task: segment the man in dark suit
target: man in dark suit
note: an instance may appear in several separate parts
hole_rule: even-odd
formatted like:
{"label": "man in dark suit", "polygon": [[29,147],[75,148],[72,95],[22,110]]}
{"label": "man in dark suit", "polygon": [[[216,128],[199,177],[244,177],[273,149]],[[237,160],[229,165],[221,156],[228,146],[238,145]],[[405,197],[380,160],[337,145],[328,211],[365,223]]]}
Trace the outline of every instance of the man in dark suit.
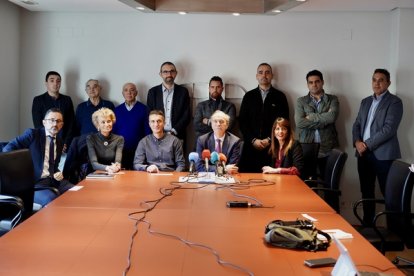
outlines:
{"label": "man in dark suit", "polygon": [[[374,94],[362,100],[360,108],[352,129],[353,139],[353,144],[356,149],[358,168],[362,198],[375,198],[375,181],[377,177],[382,194],[384,195],[387,176],[393,160],[401,158],[401,154],[397,134],[397,130],[403,115],[403,105],[400,98],[391,94],[388,90],[390,83],[390,75],[388,71],[384,69],[375,69],[372,79],[372,87]],[[375,212],[375,203],[364,203],[363,208],[364,214],[363,219],[365,224],[369,225],[372,224]]]}
{"label": "man in dark suit", "polygon": [[270,163],[268,152],[270,146],[272,126],[276,118],[281,117],[289,120],[289,107],[285,94],[271,86],[273,77],[272,68],[268,63],[263,63],[258,66],[257,71],[256,78],[259,84],[258,87],[246,93],[244,96],[241,104],[239,116],[240,128],[244,141],[243,150],[240,162],[240,171],[245,172],[262,172],[262,167]]}
{"label": "man in dark suit", "polygon": [[218,110],[222,111],[230,116],[230,121],[228,130],[231,131],[233,128],[236,117],[236,109],[234,104],[224,100],[222,97],[222,93],[224,89],[223,82],[221,78],[217,76],[213,76],[209,83],[209,99],[205,101],[199,103],[196,108],[194,118],[194,125],[196,133],[196,139],[200,136],[209,132],[212,130],[210,118],[214,111]]}
{"label": "man in dark suit", "polygon": [[30,150],[34,167],[35,187],[41,189],[35,191],[34,202],[43,206],[57,197],[56,193],[46,188],[51,187],[58,189],[60,193],[62,193],[74,186],[64,178],[62,173],[58,169],[63,147],[63,140],[57,135],[63,126],[63,116],[61,111],[55,107],[47,111],[43,121],[43,128],[27,129],[22,135],[17,137],[8,143],[3,149],[4,152],[28,148]]}
{"label": "man in dark suit", "polygon": [[184,87],[174,83],[177,73],[175,65],[170,62],[164,62],[161,66],[159,74],[163,80],[163,83],[150,89],[147,96],[147,105],[151,111],[154,110],[160,110],[164,112],[165,116],[165,131],[174,135],[183,140],[185,140],[186,132],[186,128],[189,123],[191,118],[190,99],[188,90]]}
{"label": "man in dark suit", "polygon": [[64,144],[63,149],[64,153],[67,150],[73,137],[73,130],[75,122],[75,118],[74,107],[72,101],[70,97],[66,95],[62,95],[60,92],[61,82],[61,77],[59,73],[54,71],[50,71],[46,74],[45,83],[47,90],[46,92],[38,96],[34,97],[32,105],[32,116],[34,128],[39,128],[43,127],[43,122],[46,113],[49,109],[54,108],[58,108],[62,113],[65,119],[65,123],[59,136],[61,136]]}
{"label": "man in dark suit", "polygon": [[[241,153],[241,140],[236,136],[228,132],[227,131],[229,124],[230,116],[223,112],[217,109],[210,118],[213,131],[206,134],[202,135],[197,139],[197,143],[196,150],[201,158],[203,150],[207,149],[211,152],[215,151],[218,153],[222,153],[226,156],[227,160],[225,170],[228,173],[237,173],[238,169],[237,165],[239,161]],[[200,158],[196,165],[198,171],[205,171],[204,159]],[[215,171],[216,167],[214,165],[209,167],[209,171]]]}

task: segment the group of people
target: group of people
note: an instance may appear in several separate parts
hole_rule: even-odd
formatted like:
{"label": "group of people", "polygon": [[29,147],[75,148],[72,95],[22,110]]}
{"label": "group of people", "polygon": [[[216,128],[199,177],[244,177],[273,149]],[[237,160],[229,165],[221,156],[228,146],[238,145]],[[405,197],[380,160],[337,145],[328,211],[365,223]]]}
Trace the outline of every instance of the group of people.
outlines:
{"label": "group of people", "polygon": [[[59,93],[62,77],[55,71],[48,72],[45,81],[47,92],[33,99],[32,113],[35,129],[30,129],[10,142],[3,150],[7,151],[23,148],[31,148],[35,170],[36,186],[54,186],[62,193],[74,185],[64,179],[57,166],[62,153],[67,151],[74,136],[84,137],[87,147],[89,162],[93,169],[115,173],[123,168],[155,173],[159,171],[182,171],[186,170],[183,148],[186,136],[186,128],[191,120],[190,97],[187,89],[175,83],[177,69],[173,63],[167,61],[161,65],[159,74],[163,83],[149,90],[146,105],[136,100],[138,91],[134,83],[125,83],[122,92],[125,102],[116,107],[113,103],[100,97],[101,87],[98,80],[91,79],[85,84],[89,100],[78,105],[75,112],[70,97]],[[224,87],[223,80],[217,76],[212,77],[209,83],[209,99],[197,105],[194,118],[196,149],[200,157],[205,149],[226,155],[226,168],[227,173],[248,172],[279,173],[301,175],[304,165],[301,143],[319,143],[318,166],[322,176],[330,151],[339,145],[335,124],[339,111],[338,97],[325,92],[323,74],[317,70],[311,71],[305,76],[309,93],[297,99],[294,118],[296,127],[295,132],[289,118],[289,107],[285,94],[272,86],[273,74],[270,64],[263,63],[258,66],[256,76],[258,87],[246,93],[242,100],[238,119],[243,140],[232,133],[236,119],[236,107],[222,98]],[[403,112],[401,99],[389,92],[390,74],[386,69],[376,69],[372,78],[372,87],[374,94],[363,100],[352,130],[353,142],[358,160],[358,168],[363,198],[372,197],[375,190],[375,178],[379,180],[381,191],[385,192],[385,180],[392,161],[401,157],[397,135],[397,131]],[[46,190],[35,191],[35,201],[43,206],[57,196]],[[364,205],[364,217],[369,221],[373,215],[373,205]],[[198,171],[206,170],[202,159],[196,165]],[[209,170],[215,170],[214,163]]]}

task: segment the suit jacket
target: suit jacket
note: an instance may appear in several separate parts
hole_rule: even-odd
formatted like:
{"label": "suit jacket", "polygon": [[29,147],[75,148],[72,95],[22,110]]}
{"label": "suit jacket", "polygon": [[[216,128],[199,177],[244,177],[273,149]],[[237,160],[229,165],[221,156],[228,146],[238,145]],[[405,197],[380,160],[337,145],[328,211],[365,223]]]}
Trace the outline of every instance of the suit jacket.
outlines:
{"label": "suit jacket", "polygon": [[[240,158],[241,152],[241,140],[236,136],[226,131],[224,140],[222,146],[222,152],[227,158],[226,164],[238,164]],[[215,147],[214,132],[210,132],[201,136],[197,140],[197,144],[196,148],[198,155],[199,153],[200,158],[196,165],[198,171],[205,171],[205,163],[202,159],[202,152],[204,149],[208,149],[212,152],[215,151]],[[209,166],[209,171],[215,171],[215,166]]]}
{"label": "suit jacket", "polygon": [[204,118],[210,118],[213,113],[217,110],[220,110],[230,116],[230,120],[228,130],[231,131],[234,125],[236,117],[236,109],[234,104],[224,100],[221,98],[218,105],[216,110],[214,105],[215,101],[210,99],[199,103],[196,108],[194,118],[194,123],[196,134],[196,138],[203,134],[205,134],[212,131],[211,125],[207,125],[202,122]]}
{"label": "suit jacket", "polygon": [[[339,102],[337,96],[324,93],[324,94],[319,105],[319,111],[315,106],[309,93],[308,95],[298,98],[295,110],[295,116],[296,130],[300,143],[310,143],[314,142],[315,134],[315,130],[318,130],[321,139],[320,148],[320,152],[324,154],[328,153],[331,150],[339,146],[338,138],[335,123],[339,113]],[[308,116],[308,119],[304,118]]]}
{"label": "suit jacket", "polygon": [[[282,158],[280,166],[281,168],[285,168],[296,167],[300,173],[301,175],[304,168],[304,164],[302,147],[298,141],[294,141],[291,148],[288,151],[286,155]],[[276,159],[272,157],[272,162],[270,165],[271,167],[275,167]]]}
{"label": "suit jacket", "polygon": [[[177,131],[177,135],[180,139],[184,139],[186,132],[186,128],[189,123],[191,119],[191,113],[190,99],[188,91],[185,87],[175,84],[174,85],[174,92],[172,104],[171,121],[172,128],[173,128]],[[148,93],[147,100],[147,106],[149,107],[150,111],[155,110],[161,110],[165,113],[164,105],[163,100],[163,95],[162,84],[151,88]]]}
{"label": "suit jacket", "polygon": [[[403,115],[403,105],[401,99],[387,91],[386,91],[377,107],[370,129],[370,138],[364,141],[367,145],[369,150],[372,151],[375,156],[378,160],[393,160],[401,158],[401,154],[397,134],[397,130]],[[360,108],[352,129],[353,141],[354,147],[357,140],[363,141],[364,130],[368,119],[368,113],[373,100],[373,96],[370,96],[362,100]],[[358,156],[357,151],[355,156]]]}
{"label": "suit jacket", "polygon": [[[37,182],[41,177],[45,155],[46,133],[44,128],[38,128],[36,129],[27,129],[22,135],[17,137],[11,141],[3,148],[3,152],[6,152],[21,149],[30,149],[31,154],[34,167],[34,171],[35,181]],[[56,138],[56,149],[55,166],[54,171],[57,172],[59,171],[59,165],[63,148],[63,142],[58,135]]]}

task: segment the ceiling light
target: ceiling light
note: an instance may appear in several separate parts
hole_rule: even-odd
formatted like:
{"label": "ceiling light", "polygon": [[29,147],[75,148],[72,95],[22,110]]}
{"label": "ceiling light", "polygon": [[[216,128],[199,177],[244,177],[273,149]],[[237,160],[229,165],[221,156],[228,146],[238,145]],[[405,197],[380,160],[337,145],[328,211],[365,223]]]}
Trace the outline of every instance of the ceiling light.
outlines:
{"label": "ceiling light", "polygon": [[240,16],[240,13],[235,12],[231,14],[234,16]]}
{"label": "ceiling light", "polygon": [[136,9],[141,10],[145,10],[145,8],[143,7],[136,7]]}
{"label": "ceiling light", "polygon": [[272,12],[277,13],[281,13],[282,11],[277,9],[276,10],[272,10]]}
{"label": "ceiling light", "polygon": [[180,12],[177,13],[181,15],[186,15],[188,13],[184,11],[180,11]]}

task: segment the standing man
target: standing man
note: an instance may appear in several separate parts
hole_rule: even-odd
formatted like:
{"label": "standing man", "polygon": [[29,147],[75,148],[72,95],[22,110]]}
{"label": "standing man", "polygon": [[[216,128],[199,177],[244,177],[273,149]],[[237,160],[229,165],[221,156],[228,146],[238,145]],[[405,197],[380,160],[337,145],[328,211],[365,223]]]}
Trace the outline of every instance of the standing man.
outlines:
{"label": "standing man", "polygon": [[244,139],[243,150],[239,166],[241,172],[256,172],[261,173],[262,167],[270,163],[268,152],[271,139],[271,132],[273,124],[276,118],[281,117],[289,119],[289,109],[287,100],[284,93],[274,88],[271,83],[273,78],[272,68],[268,63],[263,63],[258,66],[257,71],[256,78],[259,84],[258,87],[246,93],[244,96],[241,104],[239,117],[240,123],[240,129]]}
{"label": "standing man", "polygon": [[236,116],[236,109],[234,104],[224,100],[221,95],[224,89],[223,82],[221,78],[217,76],[213,76],[209,83],[209,100],[204,101],[199,103],[196,108],[195,113],[194,119],[194,123],[196,135],[195,139],[202,135],[212,131],[212,127],[210,119],[211,115],[217,110],[220,110],[230,116],[230,121],[228,126],[228,131],[231,131],[234,125]]}
{"label": "standing man", "polygon": [[138,92],[136,85],[133,83],[125,83],[121,92],[125,100],[126,101],[115,108],[116,123],[113,128],[113,133],[123,136],[125,140],[122,158],[122,166],[128,170],[133,170],[133,162],[136,149],[140,140],[147,135],[151,133],[148,123],[148,115],[149,111],[147,107],[136,99]]}
{"label": "standing man", "polygon": [[6,145],[3,150],[5,152],[21,149],[30,149],[31,154],[34,167],[35,186],[36,190],[34,196],[34,202],[44,206],[58,196],[48,187],[53,187],[59,190],[60,194],[75,186],[63,178],[63,174],[58,169],[63,147],[63,143],[58,134],[64,125],[62,112],[56,108],[52,108],[46,112],[44,119],[42,120],[43,128],[27,129],[22,135],[15,138]]}
{"label": "standing man", "polygon": [[85,90],[89,98],[87,101],[80,103],[77,107],[76,111],[76,115],[77,129],[80,135],[84,135],[96,132],[96,129],[92,122],[92,114],[99,109],[105,107],[114,110],[115,108],[113,103],[109,101],[105,100],[100,97],[101,87],[98,80],[94,79],[90,79],[86,82],[86,86]]}
{"label": "standing man", "polygon": [[[372,79],[372,87],[374,94],[362,100],[360,108],[352,129],[353,139],[353,144],[356,149],[357,162],[362,198],[375,198],[375,181],[377,178],[382,194],[384,195],[387,176],[393,160],[401,158],[399,143],[397,136],[397,130],[403,115],[403,105],[401,99],[387,91],[390,84],[390,73],[385,69],[375,69]],[[364,202],[363,207],[364,214],[363,219],[364,224],[372,225],[375,212],[375,203],[368,202]]]}
{"label": "standing man", "polygon": [[143,138],[139,143],[135,153],[134,164],[134,169],[140,171],[146,171],[150,173],[156,173],[160,171],[177,171],[179,172],[184,171],[185,166],[185,162],[183,154],[182,143],[178,138],[171,134],[164,131],[165,127],[165,119],[163,112],[159,110],[152,110],[149,115],[149,123],[152,133]]}
{"label": "standing man", "polygon": [[174,135],[183,140],[185,140],[186,132],[186,128],[189,123],[191,118],[190,99],[188,90],[184,87],[174,83],[176,77],[178,73],[174,64],[170,62],[164,62],[161,66],[159,74],[163,80],[162,84],[151,88],[148,93],[147,100],[147,104],[150,110],[160,110],[164,112],[165,116],[165,131]]}
{"label": "standing man", "polygon": [[295,110],[295,116],[296,130],[300,143],[320,143],[320,148],[318,156],[318,164],[320,175],[324,177],[325,168],[328,157],[331,150],[339,146],[337,133],[335,123],[339,113],[339,102],[336,96],[325,93],[323,88],[324,82],[322,73],[317,70],[312,70],[306,76],[307,84],[309,91],[308,95],[298,98]]}
{"label": "standing man", "polygon": [[32,110],[32,117],[35,128],[39,128],[43,127],[43,120],[47,111],[52,108],[59,108],[61,111],[65,120],[65,125],[64,125],[61,133],[59,134],[62,138],[64,143],[63,150],[65,153],[73,137],[73,129],[75,121],[75,117],[73,104],[71,99],[69,96],[63,95],[59,92],[61,85],[61,77],[59,73],[54,71],[50,71],[46,74],[45,83],[47,90],[44,94],[37,96],[33,99]]}

